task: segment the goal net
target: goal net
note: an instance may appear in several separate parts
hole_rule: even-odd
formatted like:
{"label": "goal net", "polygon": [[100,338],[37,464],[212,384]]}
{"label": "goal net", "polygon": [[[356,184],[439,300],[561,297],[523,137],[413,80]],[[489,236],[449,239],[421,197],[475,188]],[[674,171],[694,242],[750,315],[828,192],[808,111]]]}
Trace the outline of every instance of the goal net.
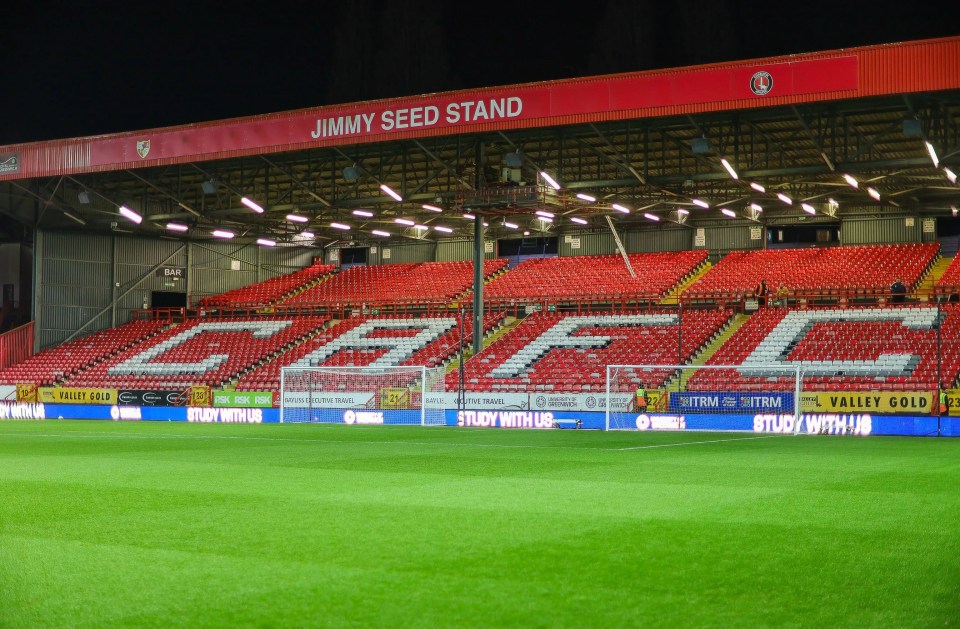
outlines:
{"label": "goal net", "polygon": [[680,430],[691,429],[714,430],[757,430],[757,421],[764,432],[797,433],[801,427],[801,393],[802,375],[800,365],[782,362],[768,365],[609,365],[606,374],[606,406],[605,428],[609,430]]}
{"label": "goal net", "polygon": [[322,367],[282,367],[280,384],[281,394],[280,421],[286,423],[300,422],[362,424],[396,424],[441,425],[445,423],[442,395],[430,395],[444,392],[445,371],[442,367],[432,368],[416,366],[360,367],[326,366]]}

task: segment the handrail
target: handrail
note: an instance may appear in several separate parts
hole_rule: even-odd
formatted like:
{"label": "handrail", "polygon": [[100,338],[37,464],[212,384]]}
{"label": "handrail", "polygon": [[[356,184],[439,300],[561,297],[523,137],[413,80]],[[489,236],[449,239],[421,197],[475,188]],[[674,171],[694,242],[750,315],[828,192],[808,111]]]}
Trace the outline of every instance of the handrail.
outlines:
{"label": "handrail", "polygon": [[25,361],[33,355],[34,341],[34,322],[32,321],[6,332],[0,335],[0,369]]}

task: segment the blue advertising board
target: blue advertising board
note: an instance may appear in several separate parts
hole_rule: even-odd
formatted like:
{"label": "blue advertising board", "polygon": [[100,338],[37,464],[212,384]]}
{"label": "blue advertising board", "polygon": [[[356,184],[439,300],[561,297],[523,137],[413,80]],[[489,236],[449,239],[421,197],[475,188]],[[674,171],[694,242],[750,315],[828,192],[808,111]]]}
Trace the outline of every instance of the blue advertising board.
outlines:
{"label": "blue advertising board", "polygon": [[[798,428],[793,413],[725,413],[692,412],[618,415],[622,429],[644,431],[668,430],[733,431],[774,434],[881,435],[915,436],[960,436],[960,418],[929,416],[850,414],[802,414]],[[0,402],[0,419],[79,419],[129,421],[166,421],[212,423],[278,423],[280,418],[279,408],[216,408],[82,405]],[[603,412],[551,411],[517,411],[494,409],[490,410],[445,410],[445,423],[449,426],[525,429],[581,428],[598,430],[605,427],[606,418]],[[420,412],[415,410],[358,411],[350,409],[327,409],[323,417],[301,419],[328,423],[406,425],[419,423]]]}
{"label": "blue advertising board", "polygon": [[685,392],[670,392],[669,411],[676,413],[758,413],[792,413],[794,409],[792,393],[784,392],[746,392],[689,391]]}

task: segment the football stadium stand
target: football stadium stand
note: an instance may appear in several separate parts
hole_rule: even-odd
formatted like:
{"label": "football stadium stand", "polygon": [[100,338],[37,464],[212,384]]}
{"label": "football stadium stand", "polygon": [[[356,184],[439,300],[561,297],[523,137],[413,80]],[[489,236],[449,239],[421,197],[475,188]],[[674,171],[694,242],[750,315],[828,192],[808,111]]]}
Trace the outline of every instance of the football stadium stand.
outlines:
{"label": "football stadium stand", "polygon": [[[341,321],[267,363],[250,369],[239,378],[236,390],[257,391],[279,390],[281,368],[292,365],[303,366],[383,366],[406,365],[437,367],[454,357],[458,351],[461,337],[455,315],[443,317],[407,317],[401,316],[355,317]],[[488,332],[500,324],[504,318],[501,314],[494,313],[484,316],[484,331]],[[465,317],[462,338],[468,344],[473,330],[470,317]]]}
{"label": "football stadium stand", "polygon": [[[292,306],[359,304],[401,304],[450,301],[471,289],[473,276],[473,263],[469,261],[433,262],[352,267],[283,301],[283,305]],[[507,265],[507,260],[498,259],[484,261],[484,277],[489,277],[503,269]]]}
{"label": "football stadium stand", "polygon": [[497,302],[518,301],[539,301],[546,302],[591,300],[630,301],[661,298],[672,288],[706,262],[708,252],[701,250],[672,252],[630,254],[629,258],[637,277],[631,277],[621,255],[611,255],[539,258],[525,260],[510,271],[491,281],[484,291],[485,301]]}
{"label": "football stadium stand", "polygon": [[960,256],[956,256],[947,268],[943,275],[936,284],[936,293],[941,294],[950,295],[960,293]]}
{"label": "football stadium stand", "polygon": [[19,384],[33,384],[39,386],[48,386],[59,383],[65,379],[145,340],[161,331],[166,324],[159,321],[135,321],[125,325],[100,331],[83,338],[67,342],[39,353],[24,361],[0,371],[0,384],[14,385]]}
{"label": "football stadium stand", "polygon": [[690,287],[684,295],[688,299],[734,297],[750,294],[761,280],[765,280],[772,294],[782,283],[789,289],[792,296],[834,294],[842,290],[876,296],[889,294],[891,284],[898,278],[910,289],[915,286],[933,263],[939,251],[939,243],[872,245],[796,249],[733,251]]}
{"label": "football stadium stand", "polygon": [[[676,324],[677,312],[657,311],[628,314],[567,315],[555,313],[537,313],[529,316],[516,328],[466,362],[465,387],[468,391],[505,391],[604,392],[607,364],[678,364],[678,360],[687,361],[709,342],[731,318],[732,312],[726,309],[689,310],[682,315],[682,331]],[[674,373],[669,370],[649,371],[648,389],[660,386]],[[456,385],[457,373],[451,372],[448,376],[447,389]]]}
{"label": "football stadium stand", "polygon": [[314,264],[304,269],[288,274],[275,277],[268,280],[236,289],[217,295],[206,297],[199,301],[199,306],[209,308],[215,307],[230,308],[257,307],[271,304],[299,289],[323,277],[335,272],[336,268],[333,264]]}
{"label": "football stadium stand", "polygon": [[[938,369],[937,351],[941,351],[939,368],[944,389],[955,385],[960,368],[960,309],[952,304],[944,306],[894,306],[863,308],[788,309],[770,308],[758,310],[710,359],[707,364],[768,365],[789,361],[804,364],[804,390],[859,390],[913,391],[935,389]],[[689,388],[703,390],[785,390],[794,385],[794,379],[772,368],[768,373],[742,372],[735,369],[702,370],[695,373],[688,382]],[[936,323],[939,312],[943,322],[938,332]]]}
{"label": "football stadium stand", "polygon": [[250,366],[290,347],[298,340],[322,327],[328,320],[322,317],[264,318],[210,320],[194,320],[167,330],[67,379],[66,385],[78,387],[101,387],[121,389],[180,390],[193,385],[220,386]]}

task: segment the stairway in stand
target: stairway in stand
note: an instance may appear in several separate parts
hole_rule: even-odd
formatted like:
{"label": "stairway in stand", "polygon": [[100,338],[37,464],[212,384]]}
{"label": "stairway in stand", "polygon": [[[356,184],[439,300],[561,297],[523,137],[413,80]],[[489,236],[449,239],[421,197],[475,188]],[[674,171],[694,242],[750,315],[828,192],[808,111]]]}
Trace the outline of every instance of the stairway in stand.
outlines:
{"label": "stairway in stand", "polygon": [[676,305],[681,295],[712,268],[712,264],[708,261],[706,261],[696,269],[689,275],[681,280],[675,287],[671,289],[665,297],[659,302],[663,305]]}
{"label": "stairway in stand", "polygon": [[[750,319],[750,315],[740,313],[734,315],[726,327],[709,343],[689,361],[691,366],[704,365],[719,349],[729,339]],[[684,369],[680,375],[678,384],[676,375],[664,384],[664,390],[674,390],[685,391],[689,379],[697,371],[694,369]]]}

